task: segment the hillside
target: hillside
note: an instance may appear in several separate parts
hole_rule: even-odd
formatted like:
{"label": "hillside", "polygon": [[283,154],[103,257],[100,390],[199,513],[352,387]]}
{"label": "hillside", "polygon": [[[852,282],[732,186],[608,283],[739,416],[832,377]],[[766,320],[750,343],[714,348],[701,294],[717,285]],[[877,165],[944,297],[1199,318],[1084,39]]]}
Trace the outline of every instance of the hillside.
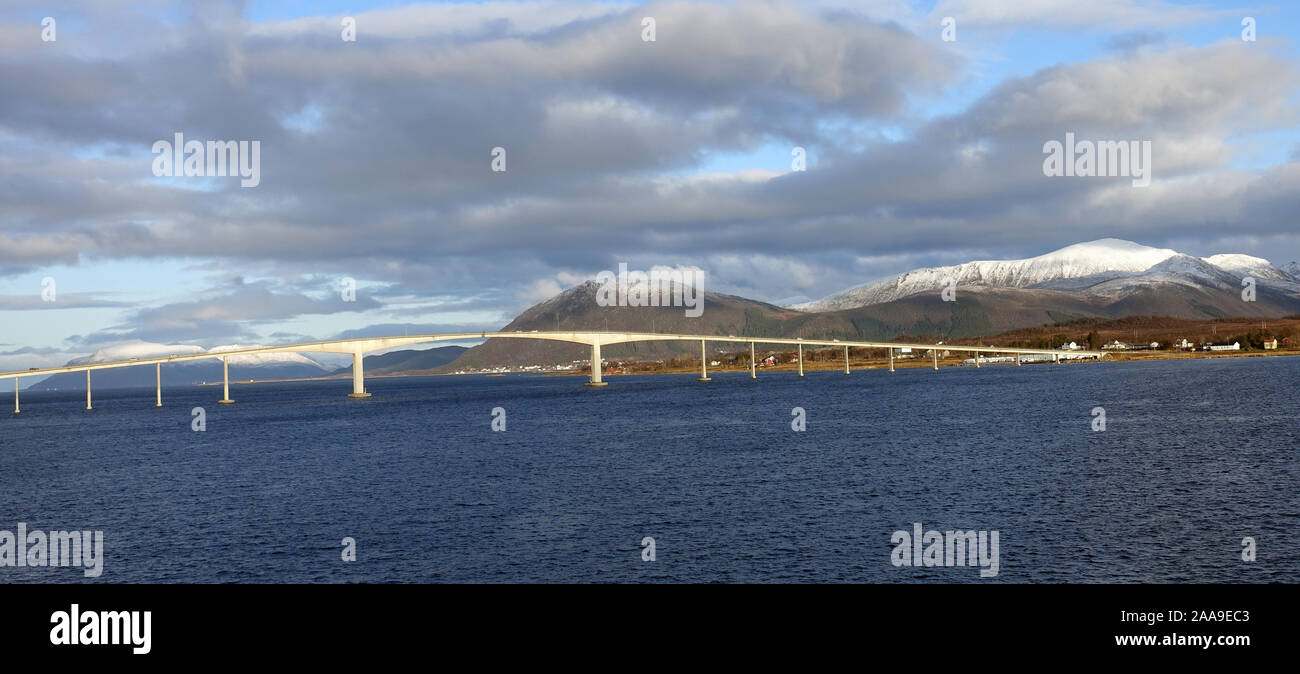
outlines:
{"label": "hillside", "polygon": [[[950,266],[913,270],[886,280],[844,290],[822,299],[793,306],[797,310],[824,313],[885,304],[909,297],[938,294],[948,281],[956,284],[957,294],[980,289],[1016,290],[1031,293],[1047,290],[1064,291],[1096,306],[1102,315],[1154,314],[1200,318],[1231,316],[1280,316],[1300,311],[1300,276],[1296,276],[1296,263],[1274,267],[1267,259],[1238,254],[1221,254],[1200,258],[1168,249],[1156,248],[1118,239],[1103,239],[1073,245],[1036,257],[1019,260],[976,261]],[[1249,303],[1241,301],[1242,280],[1248,276],[1256,281],[1256,301]]]}
{"label": "hillside", "polygon": [[[461,346],[445,346],[428,349],[410,349],[390,352],[380,355],[366,356],[363,361],[363,374],[370,375],[404,373],[434,369],[452,362],[462,355],[468,348]],[[349,375],[353,372],[350,364],[345,367],[339,368],[329,373],[331,375]]]}
{"label": "hillside", "polygon": [[[602,307],[597,305],[595,281],[572,288],[523,312],[502,330],[517,331],[566,329],[617,330],[691,334],[829,338],[886,341],[905,335],[914,339],[949,340],[989,336],[1019,329],[1086,319],[1106,321],[1133,316],[1163,316],[1196,321],[1233,317],[1267,319],[1300,313],[1300,269],[1295,263],[1277,266],[1262,258],[1238,254],[1220,254],[1202,258],[1113,238],[1077,244],[1030,259],[1001,261],[982,261],[910,271],[888,280],[849,289],[824,299],[787,308],[734,296],[706,292],[703,316],[687,319],[679,307]],[[586,347],[541,341],[491,340],[471,349],[441,371],[467,369],[566,364],[588,358]],[[609,359],[657,360],[694,352],[695,344],[652,342],[607,347],[602,354]],[[1254,301],[1244,301],[1241,293],[1246,276],[1256,284]],[[956,282],[955,301],[944,301],[941,293],[948,278]]]}

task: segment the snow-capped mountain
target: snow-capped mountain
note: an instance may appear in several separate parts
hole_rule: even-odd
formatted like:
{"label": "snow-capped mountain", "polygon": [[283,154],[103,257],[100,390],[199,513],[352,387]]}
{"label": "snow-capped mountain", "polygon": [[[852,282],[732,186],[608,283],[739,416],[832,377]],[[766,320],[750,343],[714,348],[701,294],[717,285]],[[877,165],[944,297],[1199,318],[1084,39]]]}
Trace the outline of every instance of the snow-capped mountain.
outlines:
{"label": "snow-capped mountain", "polygon": [[167,345],[136,340],[101,348],[88,356],[70,360],[67,365],[136,359],[175,355],[191,355],[204,352],[203,347],[192,345]]}
{"label": "snow-capped mountain", "polygon": [[[194,345],[169,345],[135,340],[102,348],[88,356],[69,360],[68,365],[150,358],[174,355],[193,355],[203,353],[213,353],[263,347],[259,344],[247,345],[237,344],[218,346],[207,349]],[[299,364],[328,369],[316,361],[299,353],[266,353],[264,354],[245,354],[230,356],[227,360],[231,365],[258,367],[288,364]],[[205,361],[187,361],[173,365],[179,367],[193,363],[201,363]]]}
{"label": "snow-capped mountain", "polygon": [[[287,364],[298,364],[317,367],[323,370],[330,369],[313,359],[299,353],[285,352],[275,353],[247,354],[230,356],[226,359],[231,366],[258,367],[277,366]],[[242,349],[259,348],[265,345],[254,344],[250,345],[243,345],[236,344],[213,347],[207,350],[209,354]]]}
{"label": "snow-capped mountain", "polygon": [[[237,354],[228,358],[232,379],[272,379],[323,376],[331,370],[313,359],[298,353]],[[171,355],[213,354],[244,348],[255,348],[260,345],[227,345],[205,349],[192,345],[167,345],[136,340],[102,348],[88,356],[70,360],[67,365],[149,358]],[[220,380],[222,375],[221,361],[214,358],[164,364],[161,371],[164,386],[189,385]],[[94,388],[120,388],[155,385],[155,372],[151,364],[96,371],[92,376]],[[51,376],[32,386],[33,390],[84,389],[86,376],[81,373],[66,373]]]}
{"label": "snow-capped mountain", "polygon": [[936,294],[952,279],[959,288],[1016,289],[1040,289],[1116,297],[1161,284],[1220,290],[1239,289],[1242,277],[1251,276],[1258,283],[1283,293],[1300,295],[1300,271],[1295,263],[1279,269],[1263,258],[1237,254],[1225,254],[1199,258],[1168,249],[1150,247],[1121,239],[1108,238],[1073,245],[1039,256],[1020,260],[975,261],[953,266],[927,268],[910,271],[888,280],[851,288],[816,301],[795,305],[790,308],[811,312],[826,312],[876,305],[920,294]]}
{"label": "snow-capped mountain", "polygon": [[1241,254],[1218,254],[1203,259],[1210,264],[1241,276],[1250,276],[1257,279],[1262,278],[1283,281],[1294,281],[1298,279],[1283,267],[1275,267],[1267,259]]}
{"label": "snow-capped mountain", "polygon": [[[1199,320],[1227,317],[1267,318],[1300,314],[1300,264],[1277,267],[1262,259],[1243,255],[1217,255],[1203,258],[1114,238],[1071,245],[1048,254],[1022,260],[982,261],[912,271],[881,282],[857,287],[815,302],[792,305],[808,313],[739,297],[706,292],[704,315],[687,319],[677,307],[611,307],[598,304],[594,281],[574,286],[524,311],[502,330],[519,331],[577,328],[692,334],[755,335],[873,341],[903,338],[913,342],[988,337],[1023,328],[1057,324],[1062,334],[1079,335],[1081,328],[1074,322],[1142,317],[1168,317]],[[518,340],[491,339],[464,352],[448,369],[510,366],[525,363],[567,363],[586,357],[585,347]],[[635,345],[613,345],[601,352],[608,360],[671,357],[692,353],[689,346],[648,342]],[[956,296],[950,299],[941,294],[946,277],[957,281]],[[1247,300],[1244,276],[1253,277],[1256,295]]]}

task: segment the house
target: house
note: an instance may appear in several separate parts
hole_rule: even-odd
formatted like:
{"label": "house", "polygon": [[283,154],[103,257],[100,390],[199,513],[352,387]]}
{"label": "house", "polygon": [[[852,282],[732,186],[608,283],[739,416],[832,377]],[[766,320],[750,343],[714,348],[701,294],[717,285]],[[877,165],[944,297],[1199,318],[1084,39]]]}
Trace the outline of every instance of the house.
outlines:
{"label": "house", "polygon": [[1182,350],[1189,350],[1193,348],[1194,344],[1185,338],[1181,338],[1172,342],[1171,348]]}
{"label": "house", "polygon": [[1230,345],[1210,345],[1209,348],[1210,351],[1235,351],[1240,350],[1240,346],[1239,342],[1235,342]]}
{"label": "house", "polygon": [[1264,350],[1277,350],[1279,342],[1276,338],[1270,340],[1266,340],[1263,344]]}
{"label": "house", "polygon": [[1102,350],[1126,350],[1130,348],[1128,344],[1121,342],[1117,340],[1113,340],[1113,341],[1102,346]]}
{"label": "house", "polygon": [[1077,343],[1073,341],[1062,345],[1057,349],[1062,350],[1079,350],[1082,348]]}

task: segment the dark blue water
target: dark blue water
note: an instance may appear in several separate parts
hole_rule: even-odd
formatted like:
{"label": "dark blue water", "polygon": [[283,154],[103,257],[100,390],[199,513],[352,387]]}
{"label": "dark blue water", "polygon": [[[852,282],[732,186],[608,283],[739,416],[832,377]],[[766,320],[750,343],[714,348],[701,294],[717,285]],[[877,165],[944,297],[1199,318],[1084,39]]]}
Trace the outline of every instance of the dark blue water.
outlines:
{"label": "dark blue water", "polygon": [[[442,377],[370,379],[371,400],[348,400],[348,381],[235,385],[236,405],[218,405],[219,388],[164,389],[164,408],[154,409],[152,390],[100,391],[89,413],[75,391],[22,395],[23,413],[0,415],[0,528],[97,529],[105,533],[104,582],[366,582],[639,581],[742,582],[1300,582],[1297,379],[1300,357],[1179,361],[880,371],[787,373],[714,374],[712,383],[695,383],[693,375],[611,377],[607,389],[586,389],[578,377]],[[893,567],[890,534],[915,522],[933,530],[998,530],[1000,574],[981,580],[976,568]],[[0,567],[0,582],[81,582],[81,570]],[[358,561],[341,561],[342,538],[356,538]],[[191,431],[191,407],[206,409],[206,432]],[[1257,561],[1241,561],[1241,540],[1257,540]],[[807,431],[791,431],[793,407],[806,409]],[[1108,429],[1093,432],[1091,409],[1105,407]],[[506,432],[491,431],[493,407],[506,409]],[[655,538],[656,561],[642,561],[640,542]]]}

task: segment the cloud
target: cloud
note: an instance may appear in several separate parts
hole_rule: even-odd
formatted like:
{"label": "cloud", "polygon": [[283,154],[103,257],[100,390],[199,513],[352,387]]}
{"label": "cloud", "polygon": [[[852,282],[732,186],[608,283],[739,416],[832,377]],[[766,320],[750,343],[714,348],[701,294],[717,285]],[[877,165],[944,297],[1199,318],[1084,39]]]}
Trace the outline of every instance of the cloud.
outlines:
{"label": "cloud", "polygon": [[[1106,0],[1096,3],[941,3],[965,27],[1081,27],[1111,33],[1117,52],[1029,71],[963,97],[976,74],[938,38],[937,21],[924,36],[907,31],[916,16],[887,21],[888,1],[857,13],[840,4],[783,2],[606,4],[545,2],[420,5],[358,13],[358,42],[341,42],[337,15],[250,24],[234,4],[202,3],[176,22],[78,5],[78,13],[126,32],[113,36],[68,25],[55,50],[23,46],[0,55],[0,275],[107,260],[191,259],[195,273],[286,280],[212,289],[192,299],[140,307],[77,341],[252,339],[258,329],[298,333],[293,318],[357,312],[359,321],[429,324],[470,309],[507,318],[525,305],[619,263],[701,267],[713,289],[760,297],[817,296],[909,266],[979,251],[983,257],[1020,256],[1107,234],[1158,244],[1170,236],[1214,238],[1247,225],[1278,249],[1300,251],[1291,215],[1300,186],[1294,161],[1249,171],[1235,166],[1237,138],[1295,128],[1296,61],[1268,41],[1191,46],[1157,38],[1217,14],[1200,6]],[[1157,171],[1152,187],[1137,191],[1106,179],[1055,179],[1041,174],[1042,144],[1069,131],[1088,138],[1152,139]],[[257,139],[262,143],[262,183],[248,190],[227,179],[154,178],[149,147],[179,131],[194,140]],[[345,276],[363,281],[356,304],[325,296],[323,282]],[[718,168],[710,159],[776,155],[778,164]],[[788,147],[810,148],[808,171],[790,171]],[[31,27],[10,16],[0,23],[0,41],[20,38],[11,26]],[[507,172],[491,171],[491,148],[507,149]],[[640,18],[656,18],[657,41],[642,42]],[[966,102],[937,113],[927,105],[950,94]],[[157,41],[131,40],[133,34],[163,34]]]}
{"label": "cloud", "polygon": [[132,306],[128,302],[106,299],[102,296],[110,293],[81,292],[73,293],[55,293],[53,301],[46,301],[42,298],[41,290],[38,286],[31,294],[21,295],[0,295],[0,311],[57,310]]}
{"label": "cloud", "polygon": [[1209,10],[1205,6],[1176,4],[1156,0],[1091,0],[1087,2],[1077,2],[1073,0],[1037,0],[1030,2],[1019,0],[943,0],[933,9],[932,16],[953,16],[962,26],[1004,28],[1012,27],[1041,29],[1046,28],[1058,29],[1079,28],[1094,30],[1132,30],[1138,28],[1170,28],[1203,22],[1226,13]]}
{"label": "cloud", "polygon": [[439,334],[450,333],[497,331],[501,325],[426,323],[386,323],[371,325],[365,328],[342,331],[328,338],[340,340],[357,338],[402,335]]}
{"label": "cloud", "polygon": [[381,307],[378,301],[360,294],[352,301],[344,301],[338,293],[321,299],[298,293],[275,292],[265,283],[243,284],[242,280],[235,283],[233,288],[210,292],[201,298],[143,308],[133,312],[120,324],[73,340],[78,346],[90,346],[136,339],[164,343],[201,340],[211,343],[256,337],[251,327],[260,323],[272,323],[309,315],[364,311]]}

